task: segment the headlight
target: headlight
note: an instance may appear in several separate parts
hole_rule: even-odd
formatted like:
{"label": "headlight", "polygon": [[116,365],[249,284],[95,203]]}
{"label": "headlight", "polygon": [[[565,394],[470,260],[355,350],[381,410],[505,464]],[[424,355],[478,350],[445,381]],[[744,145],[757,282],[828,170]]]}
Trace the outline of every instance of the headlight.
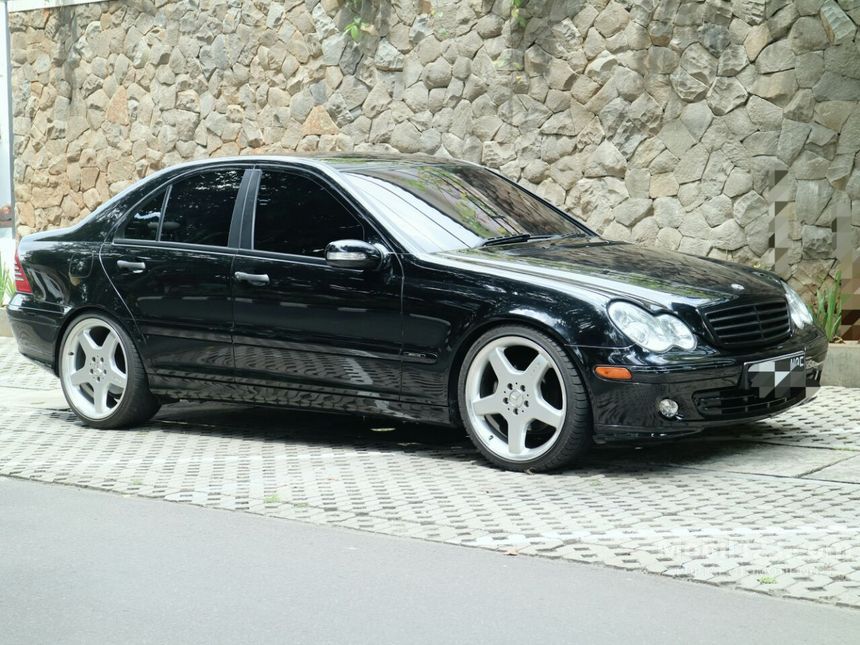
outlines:
{"label": "headlight", "polygon": [[696,346],[696,339],[689,327],[676,317],[668,314],[653,315],[638,306],[625,302],[612,302],[608,308],[609,316],[615,326],[638,345],[650,351],[657,352],[664,352],[675,346],[685,350],[693,350]]}
{"label": "headlight", "polygon": [[797,328],[801,329],[807,325],[812,324],[813,320],[812,314],[807,306],[800,297],[787,283],[783,282],[783,287],[786,294],[792,321]]}

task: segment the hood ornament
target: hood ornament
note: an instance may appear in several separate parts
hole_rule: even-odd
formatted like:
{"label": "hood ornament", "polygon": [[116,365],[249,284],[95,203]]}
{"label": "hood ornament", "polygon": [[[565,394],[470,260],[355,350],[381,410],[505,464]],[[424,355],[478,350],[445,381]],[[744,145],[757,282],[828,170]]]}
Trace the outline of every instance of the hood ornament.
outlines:
{"label": "hood ornament", "polygon": [[730,284],[731,288],[737,291],[742,291],[746,288],[744,286],[738,283],[734,283]]}

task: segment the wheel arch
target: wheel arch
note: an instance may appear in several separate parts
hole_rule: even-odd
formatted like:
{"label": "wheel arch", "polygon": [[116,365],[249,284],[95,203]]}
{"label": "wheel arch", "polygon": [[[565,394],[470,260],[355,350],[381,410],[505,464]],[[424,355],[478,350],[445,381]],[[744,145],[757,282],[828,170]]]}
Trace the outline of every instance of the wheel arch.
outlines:
{"label": "wheel arch", "polygon": [[87,314],[98,314],[108,319],[123,330],[135,344],[135,348],[141,356],[140,348],[135,337],[135,330],[111,312],[105,308],[97,305],[87,304],[79,307],[67,313],[59,326],[57,336],[54,343],[52,371],[59,378],[59,356],[62,343],[67,331],[71,325],[79,319]]}
{"label": "wheel arch", "polygon": [[458,401],[458,385],[459,377],[466,355],[481,335],[495,328],[507,325],[517,325],[530,328],[547,336],[556,342],[570,358],[579,372],[587,393],[590,398],[590,390],[585,377],[582,357],[576,349],[570,346],[561,333],[544,319],[536,312],[509,312],[486,319],[472,326],[465,334],[454,352],[448,376],[448,405],[452,422],[455,426],[460,424]]}

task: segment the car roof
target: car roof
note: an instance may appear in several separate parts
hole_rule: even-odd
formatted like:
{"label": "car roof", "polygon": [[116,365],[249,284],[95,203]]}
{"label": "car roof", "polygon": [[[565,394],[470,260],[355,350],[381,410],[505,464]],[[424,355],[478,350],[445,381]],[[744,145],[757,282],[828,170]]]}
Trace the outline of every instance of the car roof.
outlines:
{"label": "car roof", "polygon": [[453,159],[420,154],[410,155],[391,153],[347,153],[327,152],[323,153],[297,154],[292,153],[257,155],[247,155],[224,157],[215,157],[185,162],[162,169],[158,174],[175,170],[226,164],[240,162],[245,164],[252,163],[265,163],[280,162],[317,167],[326,167],[338,171],[348,171],[363,167],[387,168],[429,166],[474,165],[468,162]]}
{"label": "car roof", "polygon": [[[310,155],[305,158],[310,160],[327,164],[338,170],[345,171],[361,166],[376,166],[389,167],[412,166],[428,166],[432,165],[439,166],[464,165],[468,163],[456,159],[430,156],[421,154],[409,155],[390,153],[323,153],[318,155]],[[284,158],[291,158],[288,154]]]}

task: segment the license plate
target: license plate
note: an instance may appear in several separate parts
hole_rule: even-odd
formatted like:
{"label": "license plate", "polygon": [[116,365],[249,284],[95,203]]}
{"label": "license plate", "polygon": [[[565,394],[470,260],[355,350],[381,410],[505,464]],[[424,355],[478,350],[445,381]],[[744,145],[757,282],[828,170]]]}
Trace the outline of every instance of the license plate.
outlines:
{"label": "license plate", "polygon": [[796,354],[759,361],[747,364],[746,373],[747,387],[756,390],[760,398],[765,398],[773,394],[777,397],[787,396],[791,390],[806,387],[806,370],[805,357],[803,353]]}

